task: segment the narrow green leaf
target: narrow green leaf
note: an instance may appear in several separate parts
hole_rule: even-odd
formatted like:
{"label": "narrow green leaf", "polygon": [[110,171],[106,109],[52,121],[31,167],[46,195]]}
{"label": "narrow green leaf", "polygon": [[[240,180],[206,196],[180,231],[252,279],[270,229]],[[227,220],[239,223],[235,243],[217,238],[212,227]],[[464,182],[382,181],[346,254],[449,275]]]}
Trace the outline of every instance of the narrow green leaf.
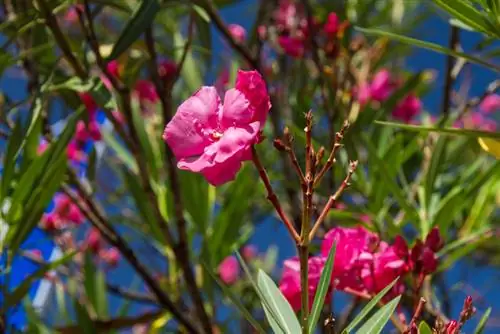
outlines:
{"label": "narrow green leaf", "polygon": [[136,163],[134,159],[130,153],[123,145],[119,143],[115,136],[110,132],[106,131],[102,131],[102,136],[107,145],[115,152],[120,160],[135,174],[139,171]]}
{"label": "narrow green leaf", "polygon": [[424,321],[421,321],[418,328],[419,332],[419,334],[432,334],[432,331],[428,324]]}
{"label": "narrow green leaf", "polygon": [[100,319],[104,319],[108,316],[107,293],[104,277],[102,271],[98,270],[95,265],[92,257],[89,252],[85,253],[84,272],[84,284],[86,295],[91,304],[95,311],[99,316]]}
{"label": "narrow green leaf", "polygon": [[80,329],[80,334],[92,334],[97,333],[97,329],[88,312],[80,302],[75,297],[74,304],[74,308],[76,312],[76,318],[79,330]]}
{"label": "narrow green leaf", "polygon": [[[285,328],[285,334],[301,333],[301,327],[293,310],[272,279],[263,271],[259,269],[257,279],[257,284],[262,292],[263,296],[267,303],[261,301],[267,318],[275,333],[282,333],[281,327]],[[271,311],[278,316],[278,320],[282,326],[278,325],[275,320],[270,314]]]}
{"label": "narrow green leaf", "polygon": [[254,279],[247,265],[242,257],[237,250],[234,250],[238,260],[251,284],[257,294],[263,305],[266,305],[266,309],[265,307],[264,310],[268,309],[269,313],[270,314],[266,313],[266,317],[271,316],[269,317],[273,319],[273,323],[277,326],[273,328],[277,334],[282,333],[286,333],[286,327],[281,324],[279,317],[274,311],[271,306],[267,300],[264,296],[263,292]]}
{"label": "narrow green leaf", "polygon": [[241,297],[234,294],[231,289],[226,286],[208,267],[207,265],[203,263],[205,270],[221,289],[225,297],[229,298],[230,300],[238,310],[241,314],[252,326],[258,333],[265,334],[266,332],[259,323],[246,308],[241,301]]}
{"label": "narrow green leaf", "polygon": [[490,32],[489,26],[487,22],[486,18],[482,13],[469,3],[462,0],[434,0],[434,3],[442,9],[447,12],[453,17],[463,23],[467,26],[478,32],[482,32],[486,34],[494,36],[498,36],[498,32]]}
{"label": "narrow green leaf", "polygon": [[438,226],[441,231],[447,231],[450,227],[453,220],[460,212],[466,203],[464,196],[463,188],[459,185],[458,185],[452,190],[440,201],[439,206],[433,220],[432,227]]}
{"label": "narrow green leaf", "polygon": [[448,141],[446,137],[440,136],[434,148],[425,179],[425,207],[429,210],[431,198],[434,192],[434,188],[436,181],[437,177],[445,159],[446,150]]}
{"label": "narrow green leaf", "polygon": [[485,312],[481,318],[479,322],[474,331],[474,334],[482,334],[491,313],[492,309],[490,306]]}
{"label": "narrow green leaf", "polygon": [[475,130],[464,129],[450,128],[444,128],[430,127],[397,123],[382,121],[375,121],[375,123],[380,125],[394,127],[399,128],[404,130],[420,132],[435,132],[443,134],[453,135],[458,136],[466,136],[476,138],[482,137],[485,138],[493,138],[500,139],[500,132],[491,132]]}
{"label": "narrow green leaf", "polygon": [[2,183],[2,188],[1,192],[2,196],[7,196],[9,187],[10,187],[14,173],[16,164],[16,160],[17,153],[21,146],[24,137],[22,131],[22,124],[20,120],[18,120],[9,138],[6,151],[3,162]]}
{"label": "narrow green leaf", "polygon": [[318,286],[312,307],[310,316],[308,321],[309,327],[309,333],[314,333],[314,331],[324,305],[325,298],[329,289],[331,281],[331,275],[333,270],[334,264],[335,255],[336,247],[336,242],[334,242],[331,248],[327,259],[323,268]]}
{"label": "narrow green leaf", "polygon": [[380,301],[394,285],[395,285],[399,278],[397,278],[388,285],[367,303],[367,304],[352,321],[346,328],[343,333],[350,333],[359,323],[365,319],[365,318],[371,311]]}
{"label": "narrow green leaf", "polygon": [[375,163],[375,167],[379,175],[383,178],[383,182],[385,186],[389,189],[399,205],[408,215],[414,218],[418,218],[418,214],[413,206],[409,204],[406,198],[406,194],[404,192],[396,182],[396,178],[391,176],[389,172],[390,168],[388,167],[386,162],[377,155],[377,151],[373,144],[371,140],[366,134],[362,134],[362,138],[365,145],[365,147],[368,151],[370,156]]}
{"label": "narrow green leaf", "polygon": [[156,15],[160,10],[161,8],[158,0],[143,0],[134,12],[131,18],[127,23],[116,43],[115,43],[111,52],[107,59],[109,61],[116,59],[132,45],[146,29],[146,28],[152,24]]}
{"label": "narrow green leaf", "polygon": [[357,334],[377,334],[381,333],[384,327],[385,327],[391,316],[394,312],[402,296],[398,296],[385,305],[381,308],[369,319],[365,323],[357,332]]}
{"label": "narrow green leaf", "polygon": [[386,37],[396,41],[408,44],[414,46],[422,48],[427,49],[440,53],[453,56],[480,65],[497,72],[500,72],[500,67],[494,64],[492,64],[472,55],[462,52],[451,50],[440,45],[400,35],[379,29],[365,28],[356,27],[357,30],[364,33],[372,35]]}
{"label": "narrow green leaf", "polygon": [[[181,70],[181,75],[187,86],[190,92],[195,92],[202,84],[202,79],[199,67],[196,62],[191,51],[188,49],[186,56],[183,68]],[[187,41],[182,35],[178,29],[176,29],[173,36],[174,41],[174,45],[176,52],[175,57],[178,62],[182,58]]]}
{"label": "narrow green leaf", "polygon": [[43,278],[45,274],[70,261],[77,252],[75,251],[67,254],[55,261],[41,266],[32,274],[25,278],[22,283],[18,286],[10,293],[5,297],[5,309],[7,309],[18,304],[27,294],[29,290],[34,282]]}

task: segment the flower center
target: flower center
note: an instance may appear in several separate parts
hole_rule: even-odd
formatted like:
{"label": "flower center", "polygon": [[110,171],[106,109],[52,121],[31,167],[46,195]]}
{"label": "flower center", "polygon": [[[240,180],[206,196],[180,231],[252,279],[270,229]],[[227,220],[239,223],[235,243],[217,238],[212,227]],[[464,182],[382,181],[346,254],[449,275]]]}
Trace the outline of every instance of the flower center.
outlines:
{"label": "flower center", "polygon": [[213,139],[217,141],[221,138],[222,138],[223,134],[223,133],[217,131],[213,131],[211,134],[212,138]]}

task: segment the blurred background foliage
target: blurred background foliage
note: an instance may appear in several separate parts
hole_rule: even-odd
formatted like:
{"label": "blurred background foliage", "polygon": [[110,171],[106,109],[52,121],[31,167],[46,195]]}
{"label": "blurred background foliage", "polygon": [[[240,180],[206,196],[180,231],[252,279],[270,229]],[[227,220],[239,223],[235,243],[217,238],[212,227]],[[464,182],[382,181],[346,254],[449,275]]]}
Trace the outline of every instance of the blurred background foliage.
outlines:
{"label": "blurred background foliage", "polygon": [[[455,129],[456,121],[475,112],[485,95],[498,89],[500,6],[496,0],[411,1],[385,0],[309,1],[314,18],[323,23],[331,11],[348,24],[336,43],[330,46],[318,36],[316,47],[301,58],[290,57],[277,45],[272,16],[278,1],[145,0],[141,1],[87,0],[91,22],[67,14],[83,2],[66,0],[2,1],[0,72],[2,79],[0,126],[2,165],[0,197],[5,235],[2,248],[3,319],[10,308],[24,301],[30,331],[48,333],[50,328],[90,333],[147,324],[151,333],[171,331],[179,325],[151,282],[192,318],[196,312],[184,269],[192,264],[196,282],[202,289],[208,315],[215,318],[220,332],[248,331],[227,294],[229,290],[266,327],[261,305],[249,281],[244,278],[228,288],[216,283],[217,267],[223,259],[250,242],[264,252],[250,263],[252,270],[261,269],[278,278],[281,259],[293,254],[292,244],[274,216],[255,170],[246,165],[232,183],[216,188],[194,173],[178,171],[178,186],[171,177],[172,157],[161,138],[164,125],[178,105],[203,85],[219,83],[225,75],[231,88],[237,68],[257,68],[267,81],[273,105],[259,152],[287,212],[299,222],[301,193],[285,154],[272,148],[272,139],[282,136],[284,124],[290,128],[299,160],[303,157],[305,112],[314,111],[314,145],[328,149],[345,119],[352,122],[338,160],[313,200],[321,208],[343,179],[350,160],[359,159],[359,167],[343,200],[344,208],[331,211],[320,235],[331,227],[363,224],[389,241],[401,234],[411,243],[437,226],[445,240],[438,273],[431,277],[433,300],[450,318],[458,312],[449,296],[451,289],[467,290],[469,285],[458,277],[458,272],[484,266],[489,270],[481,278],[496,283],[499,250],[497,241],[500,197],[500,162],[480,148],[477,137],[499,139],[499,132]],[[55,193],[61,191],[74,195],[86,217],[104,230],[107,242],[121,250],[124,261],[114,270],[95,264],[90,254],[69,249],[55,262],[44,265],[11,290],[8,283],[12,260],[34,246],[21,246],[40,222]],[[79,120],[89,121],[80,93],[90,93],[107,120],[101,125],[102,139],[91,147],[83,174],[67,160],[66,150]],[[402,82],[388,100],[362,105],[352,91],[384,67]],[[159,100],[145,105],[132,98],[130,114],[123,109],[138,80],[157,81],[156,62],[167,60],[183,65],[160,83]],[[56,269],[51,299],[41,314],[34,312],[28,296],[30,284]],[[411,92],[424,100],[423,112],[412,125],[400,124],[390,115],[399,102]],[[102,79],[103,65],[115,59],[123,87],[107,88]],[[248,36],[242,44],[234,40],[226,27],[230,22],[245,26]],[[118,109],[129,128],[122,133],[116,130],[120,123],[110,121]],[[76,240],[81,240],[90,228],[88,223],[72,230]],[[51,144],[41,156],[36,152],[42,138]],[[347,297],[334,305],[339,313],[347,304]],[[259,27],[268,27],[265,39],[260,35]],[[417,46],[438,52],[421,54]],[[164,229],[171,229],[174,247]],[[434,61],[444,65],[426,69]],[[45,237],[57,238],[58,232]],[[437,39],[445,43],[428,42]]]}

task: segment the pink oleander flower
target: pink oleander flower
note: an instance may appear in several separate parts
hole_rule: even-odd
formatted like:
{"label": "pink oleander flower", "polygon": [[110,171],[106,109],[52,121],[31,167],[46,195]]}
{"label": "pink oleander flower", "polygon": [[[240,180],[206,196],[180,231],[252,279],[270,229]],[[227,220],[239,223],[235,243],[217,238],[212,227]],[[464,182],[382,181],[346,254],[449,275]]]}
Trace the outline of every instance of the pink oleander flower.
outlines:
{"label": "pink oleander flower", "polygon": [[221,262],[218,268],[218,272],[221,279],[225,284],[233,284],[239,279],[240,269],[238,261],[235,256],[228,256]]}
{"label": "pink oleander flower", "polygon": [[453,320],[452,320],[446,325],[445,330],[445,334],[458,334],[459,332],[459,325],[457,321]]}
{"label": "pink oleander flower", "polygon": [[325,236],[321,246],[321,253],[324,257],[328,256],[330,250],[334,242],[336,243],[336,249],[333,272],[332,276],[335,281],[335,288],[340,290],[346,287],[359,288],[360,284],[359,279],[355,278],[360,274],[359,270],[366,260],[372,260],[372,253],[376,248],[379,241],[378,236],[362,227],[350,228],[335,227],[328,232]]}
{"label": "pink oleander flower", "polygon": [[98,107],[97,104],[93,98],[90,93],[84,92],[82,93],[80,93],[79,96],[86,109],[89,113],[91,117],[94,115],[97,110]]}
{"label": "pink oleander flower", "polygon": [[158,73],[161,79],[166,80],[172,78],[172,77],[177,71],[177,65],[174,61],[168,60],[164,60],[159,63],[158,68]]}
{"label": "pink oleander flower", "polygon": [[241,25],[235,24],[230,24],[228,27],[229,30],[231,34],[236,41],[240,43],[244,42],[247,36],[247,33],[245,29]]}
{"label": "pink oleander flower", "polygon": [[86,248],[91,250],[94,254],[98,254],[102,247],[103,241],[101,235],[101,233],[96,228],[92,228],[87,235],[85,240],[85,244]]}
{"label": "pink oleander flower", "polygon": [[120,255],[119,251],[115,248],[114,247],[106,250],[102,250],[99,252],[99,256],[103,262],[104,262],[109,266],[113,268],[117,266],[120,259]]}
{"label": "pink oleander flower", "polygon": [[[364,288],[371,293],[375,294],[379,292],[398,277],[404,275],[409,269],[403,258],[399,256],[397,250],[394,246],[390,246],[385,242],[380,242],[377,250],[373,255],[372,261],[368,262],[363,268],[361,272]],[[397,287],[395,292],[400,293],[404,286]]]}
{"label": "pink oleander flower", "polygon": [[48,232],[53,232],[59,229],[60,227],[60,223],[59,225],[60,220],[57,214],[51,213],[44,213],[41,220],[41,225],[40,223],[41,228]]}
{"label": "pink oleander flower", "polygon": [[281,47],[286,54],[290,56],[295,58],[299,58],[303,56],[304,55],[305,43],[304,39],[300,37],[294,36],[296,37],[290,36],[279,36],[278,38],[278,42]]}
{"label": "pink oleander flower", "polygon": [[413,118],[419,114],[422,108],[422,103],[420,99],[413,94],[409,94],[396,106],[391,115],[396,119],[400,120],[408,124]]}
{"label": "pink oleander flower", "polygon": [[371,97],[371,89],[369,84],[365,83],[360,85],[353,90],[353,95],[355,95],[358,101],[361,105],[364,105],[370,101]]}
{"label": "pink oleander flower", "polygon": [[245,245],[242,250],[242,254],[243,258],[247,261],[254,259],[258,252],[256,246],[252,245]]}
{"label": "pink oleander flower", "polygon": [[86,142],[87,140],[91,140],[98,141],[102,139],[102,137],[100,129],[98,123],[95,121],[91,121],[87,124],[83,121],[78,121],[76,129],[75,136],[74,138],[78,141],[82,142]]}
{"label": "pink oleander flower", "polygon": [[134,90],[138,97],[141,102],[147,102],[154,103],[158,102],[159,98],[155,86],[152,82],[145,80],[138,80],[135,85]]}
{"label": "pink oleander flower", "polygon": [[480,110],[486,113],[492,113],[499,112],[500,110],[500,95],[496,94],[491,94],[487,96],[486,96],[480,104],[479,107]]}
{"label": "pink oleander flower", "polygon": [[273,16],[277,26],[283,29],[289,29],[294,26],[295,26],[298,19],[299,10],[296,5],[294,1],[286,0],[280,0],[279,5]]}
{"label": "pink oleander flower", "polygon": [[390,72],[386,69],[382,69],[375,74],[370,85],[370,95],[371,99],[380,102],[385,101],[392,93],[395,87],[395,85],[391,77]]}
{"label": "pink oleander flower", "polygon": [[85,162],[87,158],[86,154],[82,151],[78,144],[76,140],[72,140],[69,144],[66,150],[67,156],[70,161],[77,163]]}
{"label": "pink oleander flower", "polygon": [[54,199],[55,203],[54,213],[56,213],[59,218],[66,223],[71,223],[77,225],[79,225],[83,223],[85,219],[78,206],[74,203],[72,201],[67,195],[61,194],[57,194]]}
{"label": "pink oleander flower", "polygon": [[214,86],[205,86],[200,89],[192,96],[179,106],[176,113],[165,129],[163,138],[172,150],[178,162],[178,168],[200,173],[213,185],[221,185],[234,179],[243,162],[252,159],[251,146],[258,143],[270,106],[269,98],[265,83],[259,73],[255,71],[243,71],[239,70],[237,76],[235,88],[226,91],[223,104],[221,101]]}
{"label": "pink oleander flower", "polygon": [[[296,257],[284,261],[284,267],[282,277],[279,286],[279,288],[294,310],[297,311],[301,308],[301,293],[300,270],[300,263],[298,258]],[[308,259],[308,267],[309,265],[308,275],[309,307],[311,308],[321,275],[326,259],[322,257],[312,257]],[[330,303],[331,297],[331,291],[329,291],[326,296],[325,303]]]}
{"label": "pink oleander flower", "polygon": [[47,150],[48,146],[48,142],[44,140],[42,140],[37,148],[37,155],[41,155]]}
{"label": "pink oleander flower", "polygon": [[339,20],[337,14],[333,12],[330,12],[328,16],[325,24],[323,28],[324,31],[327,36],[331,37],[335,37],[337,33],[339,30]]}
{"label": "pink oleander flower", "polygon": [[433,252],[437,252],[442,249],[444,245],[444,241],[441,236],[438,228],[434,227],[429,233],[426,238],[425,242],[425,246],[430,248]]}
{"label": "pink oleander flower", "polygon": [[74,5],[70,7],[67,11],[64,16],[64,21],[68,22],[69,23],[73,23],[77,22],[79,18],[78,15],[78,10],[83,10],[83,5],[79,4],[81,5]]}

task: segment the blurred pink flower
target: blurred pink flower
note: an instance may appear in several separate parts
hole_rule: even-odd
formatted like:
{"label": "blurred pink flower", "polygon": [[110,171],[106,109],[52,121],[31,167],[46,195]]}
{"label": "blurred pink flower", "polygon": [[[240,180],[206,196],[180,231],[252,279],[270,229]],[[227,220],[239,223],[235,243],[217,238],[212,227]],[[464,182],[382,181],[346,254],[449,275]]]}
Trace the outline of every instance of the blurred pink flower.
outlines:
{"label": "blurred pink flower", "polygon": [[410,258],[414,273],[421,273],[427,275],[433,273],[437,268],[437,258],[434,252],[430,248],[426,246],[419,240],[417,240],[411,251]]}
{"label": "blurred pink flower", "polygon": [[78,19],[79,19],[77,10],[83,10],[83,5],[79,4],[80,5],[76,5],[70,6],[64,16],[64,21],[68,22],[69,23],[74,23],[78,21]]}
{"label": "blurred pink flower", "polygon": [[455,334],[459,333],[459,325],[457,321],[453,320],[452,320],[446,325],[445,330],[445,334]]}
{"label": "blurred pink flower", "polygon": [[321,245],[321,253],[324,257],[328,256],[330,250],[334,242],[336,243],[336,249],[333,273],[332,275],[336,282],[335,289],[343,289],[346,287],[358,288],[360,282],[354,278],[358,275],[357,269],[366,259],[371,260],[371,253],[376,247],[379,240],[378,236],[362,227],[350,228],[335,227],[326,234]]}
{"label": "blurred pink flower", "polygon": [[232,36],[237,42],[241,43],[245,41],[247,34],[246,30],[241,25],[235,24],[230,24],[228,27],[229,30]]}
{"label": "blurred pink flower", "polygon": [[80,163],[86,161],[87,157],[86,155],[81,149],[76,141],[77,140],[72,140],[69,144],[66,150],[67,156],[69,160],[76,163]]}
{"label": "blurred pink flower", "polygon": [[154,103],[158,102],[159,98],[154,84],[151,82],[147,80],[138,80],[135,85],[134,90],[136,93],[138,97],[141,102],[147,102]]}
{"label": "blurred pink flower", "polygon": [[41,220],[41,225],[40,223],[41,228],[48,232],[53,232],[59,229],[59,223],[57,223],[61,220],[58,218],[57,214],[53,213],[44,213]]}
{"label": "blurred pink flower", "polygon": [[90,121],[87,125],[84,121],[80,120],[77,124],[75,135],[75,139],[81,142],[85,142],[88,140],[93,140],[98,141],[102,139],[102,138],[99,126],[97,122],[95,121]]}
{"label": "blurred pink flower", "polygon": [[224,283],[228,284],[232,284],[236,282],[238,278],[240,273],[240,269],[238,261],[235,256],[228,256],[221,262],[218,268],[218,272],[221,279]]}
{"label": "blurred pink flower", "polygon": [[361,105],[364,105],[370,101],[371,97],[371,89],[369,84],[365,83],[358,86],[360,87],[355,87],[354,91],[353,92],[353,96],[354,94]]}
{"label": "blurred pink flower", "polygon": [[328,16],[326,21],[324,27],[323,26],[324,31],[328,37],[335,37],[339,29],[339,20],[337,14],[333,12],[330,12]]}
{"label": "blurred pink flower", "polygon": [[85,219],[78,206],[74,203],[72,201],[67,195],[63,194],[57,194],[54,199],[55,205],[54,211],[58,216],[61,219],[67,223],[72,223],[76,225],[82,224]]}
{"label": "blurred pink flower", "polygon": [[237,75],[236,88],[226,91],[223,105],[214,86],[204,86],[183,103],[179,107],[175,115],[165,128],[163,138],[169,145],[178,161],[177,165],[180,169],[202,173],[209,183],[217,186],[233,180],[236,174],[241,167],[242,162],[252,159],[251,146],[257,143],[270,107],[269,98],[265,84],[260,75],[255,71],[239,71]]}
{"label": "blurred pink flower", "polygon": [[91,116],[93,116],[95,112],[96,112],[98,107],[97,104],[93,98],[90,93],[84,92],[82,93],[80,93],[79,96],[82,102]]}
{"label": "blurred pink flower", "polygon": [[176,73],[177,69],[177,64],[174,62],[170,60],[164,60],[159,63],[158,68],[158,73],[161,79],[166,80],[170,78]]}
{"label": "blurred pink flower", "polygon": [[[371,293],[375,294],[379,292],[398,277],[403,275],[409,270],[403,258],[398,255],[395,247],[389,245],[385,242],[380,242],[378,250],[373,255],[373,261],[364,266],[361,272],[364,288]],[[401,292],[401,287],[400,287],[397,292]]]}
{"label": "blurred pink flower", "polygon": [[[298,258],[296,257],[284,261],[284,267],[282,277],[279,286],[279,288],[294,310],[297,311],[301,308],[301,294],[300,271],[300,263]],[[309,307],[311,307],[314,300],[315,295],[321,275],[325,262],[324,257],[312,257],[308,259],[309,270],[308,274]],[[331,299],[331,289],[327,294],[325,303],[329,303]]]}
{"label": "blurred pink flower", "polygon": [[258,251],[256,247],[257,246],[251,245],[245,245],[242,250],[242,254],[243,258],[247,261],[252,260],[256,256]]}
{"label": "blurred pink flower", "polygon": [[91,228],[89,232],[86,237],[84,244],[85,244],[86,248],[90,249],[94,254],[98,254],[101,249],[103,241],[101,235],[101,233],[95,228]]}
{"label": "blurred pink flower", "polygon": [[386,69],[382,69],[375,74],[370,85],[370,93],[371,99],[377,101],[381,102],[386,100],[392,93],[395,87],[395,85],[391,77],[390,72]]}
{"label": "blurred pink flower", "polygon": [[479,107],[480,110],[486,113],[492,113],[499,112],[500,110],[500,95],[496,94],[491,94],[487,96],[486,96],[480,104]]}
{"label": "blurred pink flower", "polygon": [[422,103],[420,99],[411,93],[400,102],[398,104],[392,112],[392,116],[396,119],[400,120],[408,124],[413,118],[419,114],[422,108]]}
{"label": "blurred pink flower", "polygon": [[99,256],[108,266],[112,267],[116,267],[120,259],[120,255],[119,251],[115,248],[114,247],[106,250],[102,250],[99,252]]}
{"label": "blurred pink flower", "polygon": [[281,47],[286,54],[292,57],[298,58],[303,56],[305,47],[304,44],[304,39],[300,37],[294,36],[296,37],[288,36],[279,36],[278,38],[278,42]]}
{"label": "blurred pink flower", "polygon": [[41,155],[47,150],[48,146],[48,142],[44,140],[42,140],[39,144],[38,148],[37,149],[37,155]]}
{"label": "blurred pink flower", "polygon": [[429,247],[433,252],[437,252],[441,250],[444,245],[444,241],[441,236],[438,228],[434,227],[429,233],[426,238],[425,242],[425,246]]}

